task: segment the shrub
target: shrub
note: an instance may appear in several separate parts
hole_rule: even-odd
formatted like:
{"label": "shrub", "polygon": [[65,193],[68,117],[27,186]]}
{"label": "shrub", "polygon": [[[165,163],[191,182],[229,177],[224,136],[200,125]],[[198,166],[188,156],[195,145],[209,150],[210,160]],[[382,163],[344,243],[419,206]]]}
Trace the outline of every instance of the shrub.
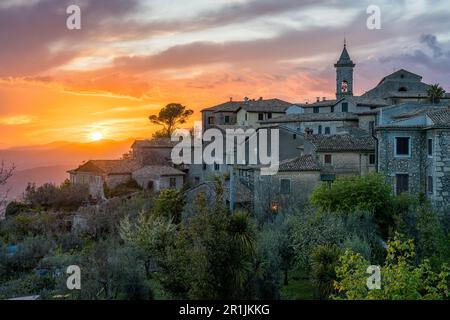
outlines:
{"label": "shrub", "polygon": [[173,189],[164,189],[155,200],[153,212],[156,216],[160,216],[165,217],[172,219],[175,224],[179,224],[181,221],[182,214],[185,204],[185,202],[181,191]]}
{"label": "shrub", "polygon": [[19,202],[13,201],[8,204],[5,211],[5,216],[8,217],[14,216],[25,211],[30,208],[28,206],[24,204]]}
{"label": "shrub", "polygon": [[386,234],[389,227],[393,225],[391,210],[388,210],[392,200],[392,191],[390,186],[385,183],[385,179],[382,175],[373,173],[363,176],[356,176],[338,177],[330,186],[324,183],[318,186],[311,195],[311,203],[317,207],[322,211],[326,211],[347,213],[357,210],[373,211],[375,213],[374,220],[379,225],[383,233]]}
{"label": "shrub", "polygon": [[325,299],[329,297],[334,291],[334,283],[336,276],[335,268],[337,265],[341,251],[339,247],[335,245],[321,245],[314,248],[312,252],[310,260],[311,262],[311,280],[317,291],[317,295],[319,299]]}

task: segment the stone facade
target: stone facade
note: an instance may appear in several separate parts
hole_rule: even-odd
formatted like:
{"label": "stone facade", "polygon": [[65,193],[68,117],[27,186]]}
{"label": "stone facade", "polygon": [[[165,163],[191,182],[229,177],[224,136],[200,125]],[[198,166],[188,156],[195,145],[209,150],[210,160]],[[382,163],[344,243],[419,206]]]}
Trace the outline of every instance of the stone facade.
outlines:
{"label": "stone facade", "polygon": [[[450,206],[450,121],[450,109],[440,106],[428,106],[416,103],[394,106],[379,113],[376,130],[378,141],[378,170],[385,174],[395,193],[405,191],[414,194],[422,193],[429,199],[435,208],[442,209]],[[409,139],[409,150],[408,154],[397,155],[396,142],[401,137]],[[408,179],[406,187],[399,190],[399,175],[407,175]]]}

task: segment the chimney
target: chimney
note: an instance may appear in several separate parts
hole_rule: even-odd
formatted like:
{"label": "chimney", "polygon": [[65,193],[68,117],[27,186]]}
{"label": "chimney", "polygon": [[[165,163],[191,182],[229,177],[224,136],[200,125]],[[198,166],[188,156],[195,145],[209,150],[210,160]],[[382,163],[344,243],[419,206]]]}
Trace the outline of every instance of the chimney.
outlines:
{"label": "chimney", "polygon": [[320,97],[316,97],[316,102],[320,102]]}
{"label": "chimney", "polygon": [[229,101],[232,102],[233,100],[233,98],[231,96]]}
{"label": "chimney", "polygon": [[249,98],[248,97],[244,97],[244,101],[247,102],[248,102]]}
{"label": "chimney", "polygon": [[326,97],[324,97],[323,96],[322,101],[326,101]]}
{"label": "chimney", "polygon": [[262,101],[263,99],[263,97],[260,97],[259,100]]}

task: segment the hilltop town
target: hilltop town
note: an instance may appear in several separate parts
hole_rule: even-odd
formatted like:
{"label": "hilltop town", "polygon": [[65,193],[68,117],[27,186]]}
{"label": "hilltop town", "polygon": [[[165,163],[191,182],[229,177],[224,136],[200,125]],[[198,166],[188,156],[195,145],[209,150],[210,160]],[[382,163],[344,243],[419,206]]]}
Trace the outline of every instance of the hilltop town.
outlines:
{"label": "hilltop town", "polygon": [[[423,83],[421,76],[402,69],[384,77],[377,85],[360,96],[353,95],[353,73],[355,65],[345,45],[336,64],[336,95],[335,99],[319,98],[313,103],[286,102],[279,99],[245,98],[241,101],[231,100],[202,110],[202,123],[191,131],[185,130],[174,140],[175,123],[182,124],[193,112],[180,104],[170,104],[149,120],[161,125],[160,113],[173,120],[154,139],[134,141],[129,151],[119,159],[89,159],[68,172],[70,178],[61,184],[28,185],[21,199],[7,204],[5,219],[0,220],[0,299],[182,299],[212,299],[265,300],[288,299],[448,299],[449,294],[450,228],[450,97],[440,86]],[[2,165],[0,169],[0,186],[15,173]],[[205,158],[206,151],[215,143],[222,146]],[[231,135],[234,148],[228,148],[230,130],[238,136]],[[264,151],[253,157],[262,140]],[[266,171],[274,159],[276,170]],[[200,152],[202,161],[192,161]],[[176,155],[183,142],[182,156]],[[170,111],[180,117],[175,122]]]}
{"label": "hilltop town", "polygon": [[[257,130],[266,129],[279,129],[279,170],[275,176],[261,176],[261,166],[246,163],[232,164],[217,163],[211,164],[189,164],[177,165],[172,163],[171,151],[176,143],[168,138],[135,141],[129,154],[121,160],[90,160],[70,172],[70,181],[75,184],[88,184],[91,197],[95,199],[105,199],[105,188],[112,189],[132,181],[144,189],[157,192],[168,188],[183,189],[188,199],[194,199],[198,193],[207,191],[212,195],[211,182],[215,176],[225,177],[229,182],[224,185],[228,195],[225,201],[233,208],[246,208],[257,214],[288,209],[305,204],[314,188],[323,181],[331,183],[339,176],[364,175],[375,171],[384,174],[394,194],[400,195],[405,192],[415,195],[423,194],[436,209],[450,205],[450,95],[440,92],[438,86],[424,83],[421,76],[402,68],[384,77],[377,85],[358,97],[353,94],[353,75],[355,66],[345,44],[341,54],[334,66],[336,70],[336,98],[318,97],[315,103],[298,103],[260,97],[255,99],[246,97],[241,101],[228,101],[202,110],[202,131],[213,128],[225,133],[227,129]],[[230,180],[230,174],[236,178]]]}

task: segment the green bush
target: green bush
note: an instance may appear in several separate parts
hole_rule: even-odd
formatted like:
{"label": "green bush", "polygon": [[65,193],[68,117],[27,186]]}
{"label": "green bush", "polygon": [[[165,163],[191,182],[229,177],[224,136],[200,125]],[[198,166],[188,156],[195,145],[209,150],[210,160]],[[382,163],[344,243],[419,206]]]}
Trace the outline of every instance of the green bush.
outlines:
{"label": "green bush", "polygon": [[384,176],[374,173],[363,176],[354,176],[338,177],[330,186],[324,183],[317,187],[312,194],[310,199],[312,204],[321,210],[326,211],[346,213],[359,210],[373,211],[375,215],[374,217],[375,221],[380,227],[383,234],[386,235],[389,227],[393,225],[392,211],[390,208],[392,201],[392,190],[390,185],[386,184]]}

